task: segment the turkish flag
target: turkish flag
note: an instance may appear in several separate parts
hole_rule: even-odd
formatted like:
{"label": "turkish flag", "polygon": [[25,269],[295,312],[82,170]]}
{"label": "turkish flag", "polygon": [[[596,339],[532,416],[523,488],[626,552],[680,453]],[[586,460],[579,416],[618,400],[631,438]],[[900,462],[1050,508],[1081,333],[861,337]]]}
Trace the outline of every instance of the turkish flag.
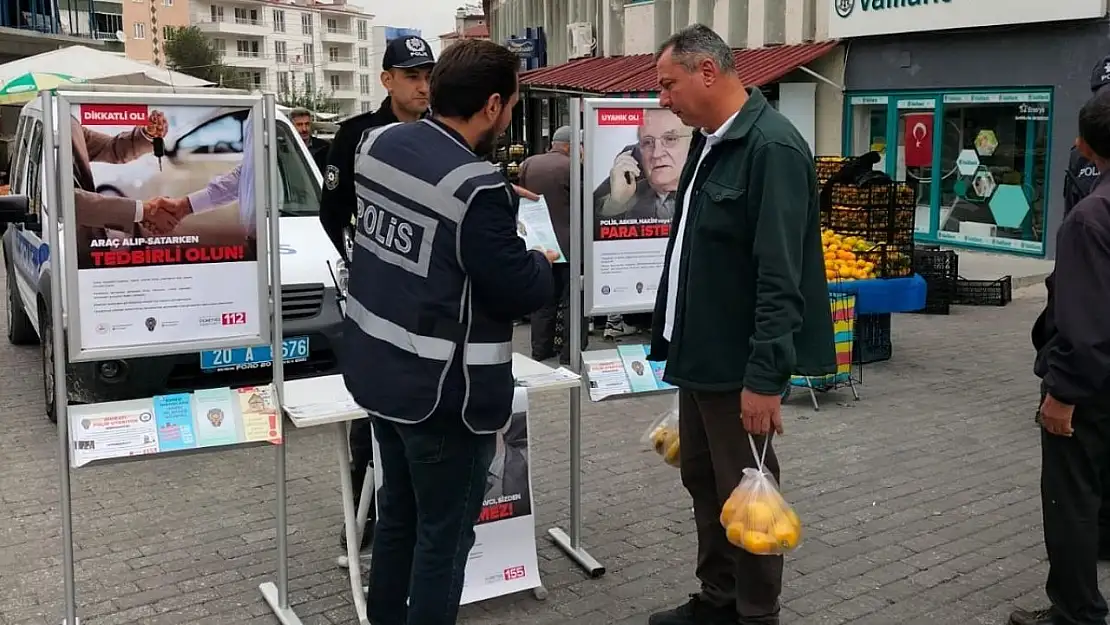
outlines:
{"label": "turkish flag", "polygon": [[933,157],[933,132],[934,118],[932,113],[915,113],[904,115],[904,150],[905,166],[910,167],[928,167],[932,165]]}

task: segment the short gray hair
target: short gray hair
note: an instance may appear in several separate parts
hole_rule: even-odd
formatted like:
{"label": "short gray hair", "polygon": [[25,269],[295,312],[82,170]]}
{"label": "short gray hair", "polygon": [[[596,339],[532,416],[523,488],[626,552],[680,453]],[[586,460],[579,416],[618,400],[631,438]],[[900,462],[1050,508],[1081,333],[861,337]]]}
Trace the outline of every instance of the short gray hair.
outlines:
{"label": "short gray hair", "polygon": [[736,74],[734,57],[727,43],[712,29],[702,24],[693,24],[672,35],[660,46],[655,56],[656,61],[669,49],[673,59],[689,71],[696,71],[698,63],[708,58],[717,65],[722,73]]}
{"label": "short gray hair", "polygon": [[306,108],[299,107],[292,110],[289,116],[290,120],[302,117],[308,117],[312,118],[313,116],[312,112]]}

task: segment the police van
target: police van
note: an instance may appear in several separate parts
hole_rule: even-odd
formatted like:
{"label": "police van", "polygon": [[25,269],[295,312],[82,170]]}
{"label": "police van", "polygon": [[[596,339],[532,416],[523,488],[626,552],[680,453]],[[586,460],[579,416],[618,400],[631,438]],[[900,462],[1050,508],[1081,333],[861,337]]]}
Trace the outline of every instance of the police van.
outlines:
{"label": "police van", "polygon": [[[322,178],[290,120],[279,112],[277,123],[278,164],[283,192],[280,210],[280,236],[285,374],[286,380],[327,375],[338,372],[333,346],[338,344],[342,316],[337,291],[344,281],[336,275],[343,272],[340,257],[319,223],[318,212]],[[56,421],[52,330],[50,282],[55,268],[41,229],[56,208],[45,201],[42,103],[38,98],[23,107],[18,124],[11,163],[10,195],[0,197],[0,222],[6,283],[8,339],[14,345],[39,345],[42,353],[45,411],[50,421]],[[70,403],[90,403],[128,399],[206,388],[269,383],[272,351],[268,345],[136,359],[72,363],[67,370]],[[211,175],[199,168],[204,179],[197,180],[199,156],[235,152],[235,147],[208,145],[231,125],[242,124],[245,113],[214,110],[213,115],[190,120],[183,128],[171,128],[165,139],[165,155],[156,163],[152,154],[139,158],[132,166],[149,168],[143,176],[162,176],[158,189],[203,188]],[[135,92],[158,94],[246,94],[239,90],[96,86],[80,86],[72,90]],[[113,180],[97,181],[96,193],[129,197],[134,178],[125,171]]]}

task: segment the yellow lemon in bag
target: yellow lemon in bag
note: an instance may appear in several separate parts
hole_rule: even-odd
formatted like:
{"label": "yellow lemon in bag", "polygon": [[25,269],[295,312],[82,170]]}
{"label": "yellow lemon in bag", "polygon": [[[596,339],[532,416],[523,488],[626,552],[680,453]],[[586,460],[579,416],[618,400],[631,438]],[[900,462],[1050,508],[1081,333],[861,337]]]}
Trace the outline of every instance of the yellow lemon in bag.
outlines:
{"label": "yellow lemon in bag", "polygon": [[758,500],[748,501],[742,518],[747,528],[757,532],[764,533],[771,531],[775,520],[774,510],[768,503]]}
{"label": "yellow lemon in bag", "polygon": [[739,509],[739,504],[734,497],[729,497],[722,508],[720,520],[723,526],[728,527],[736,517]]}
{"label": "yellow lemon in bag", "polygon": [[794,510],[788,507],[785,512],[787,519],[795,528],[798,531],[799,535],[802,527],[800,519]]}
{"label": "yellow lemon in bag", "polygon": [[664,454],[664,461],[668,464],[674,466],[679,466],[680,458],[680,439],[676,436],[668,445]]}
{"label": "yellow lemon in bag", "polygon": [[800,532],[798,528],[786,518],[774,524],[772,534],[779,548],[785,551],[789,551],[797,547],[800,537]]}
{"label": "yellow lemon in bag", "polygon": [[726,536],[729,542],[737,546],[742,546],[743,544],[744,537],[746,533],[744,526],[739,523],[731,523],[726,526]]}
{"label": "yellow lemon in bag", "polygon": [[764,555],[774,553],[776,543],[774,537],[762,532],[748,530],[744,532],[741,541],[740,546],[750,553],[758,555]]}

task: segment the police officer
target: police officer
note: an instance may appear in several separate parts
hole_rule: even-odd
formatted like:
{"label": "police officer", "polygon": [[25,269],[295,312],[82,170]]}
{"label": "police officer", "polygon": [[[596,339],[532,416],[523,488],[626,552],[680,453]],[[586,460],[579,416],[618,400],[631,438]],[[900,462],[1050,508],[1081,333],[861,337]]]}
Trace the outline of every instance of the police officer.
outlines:
{"label": "police officer", "polygon": [[[394,39],[388,43],[383,56],[381,82],[389,94],[378,110],[353,117],[343,122],[333,140],[324,174],[324,186],[320,206],[320,222],[342,258],[349,259],[349,251],[346,243],[355,213],[354,156],[359,141],[367,130],[402,121],[413,121],[426,115],[429,101],[429,78],[435,59],[426,41],[419,37],[410,36]],[[372,459],[372,433],[369,419],[353,422],[351,428],[352,478],[356,496],[356,510],[361,487]],[[372,515],[362,538],[361,550],[366,548],[373,534],[374,524]],[[345,547],[345,533],[341,533],[341,545]],[[374,507],[371,501],[370,512],[374,515]]]}
{"label": "police officer", "polygon": [[384,624],[452,625],[456,622],[468,555],[473,545],[498,432],[509,422],[513,395],[512,354],[513,320],[541,308],[553,295],[552,263],[557,253],[528,250],[517,232],[518,195],[493,164],[480,159],[509,125],[518,94],[519,57],[500,45],[484,40],[465,40],[446,49],[431,76],[431,118],[370,131],[359,144],[354,171],[357,211],[341,361],[345,382],[355,401],[371,415],[382,471],[368,600],[369,621]]}
{"label": "police officer", "polygon": [[[1070,152],[1068,167],[1065,174],[1064,195],[1065,200],[1064,209],[1065,217],[1074,206],[1091,192],[1099,176],[1098,168],[1083,156],[1074,144]],[[1110,55],[1100,61],[1092,70],[1090,85],[1092,93],[1098,92],[1102,87],[1110,83]]]}

